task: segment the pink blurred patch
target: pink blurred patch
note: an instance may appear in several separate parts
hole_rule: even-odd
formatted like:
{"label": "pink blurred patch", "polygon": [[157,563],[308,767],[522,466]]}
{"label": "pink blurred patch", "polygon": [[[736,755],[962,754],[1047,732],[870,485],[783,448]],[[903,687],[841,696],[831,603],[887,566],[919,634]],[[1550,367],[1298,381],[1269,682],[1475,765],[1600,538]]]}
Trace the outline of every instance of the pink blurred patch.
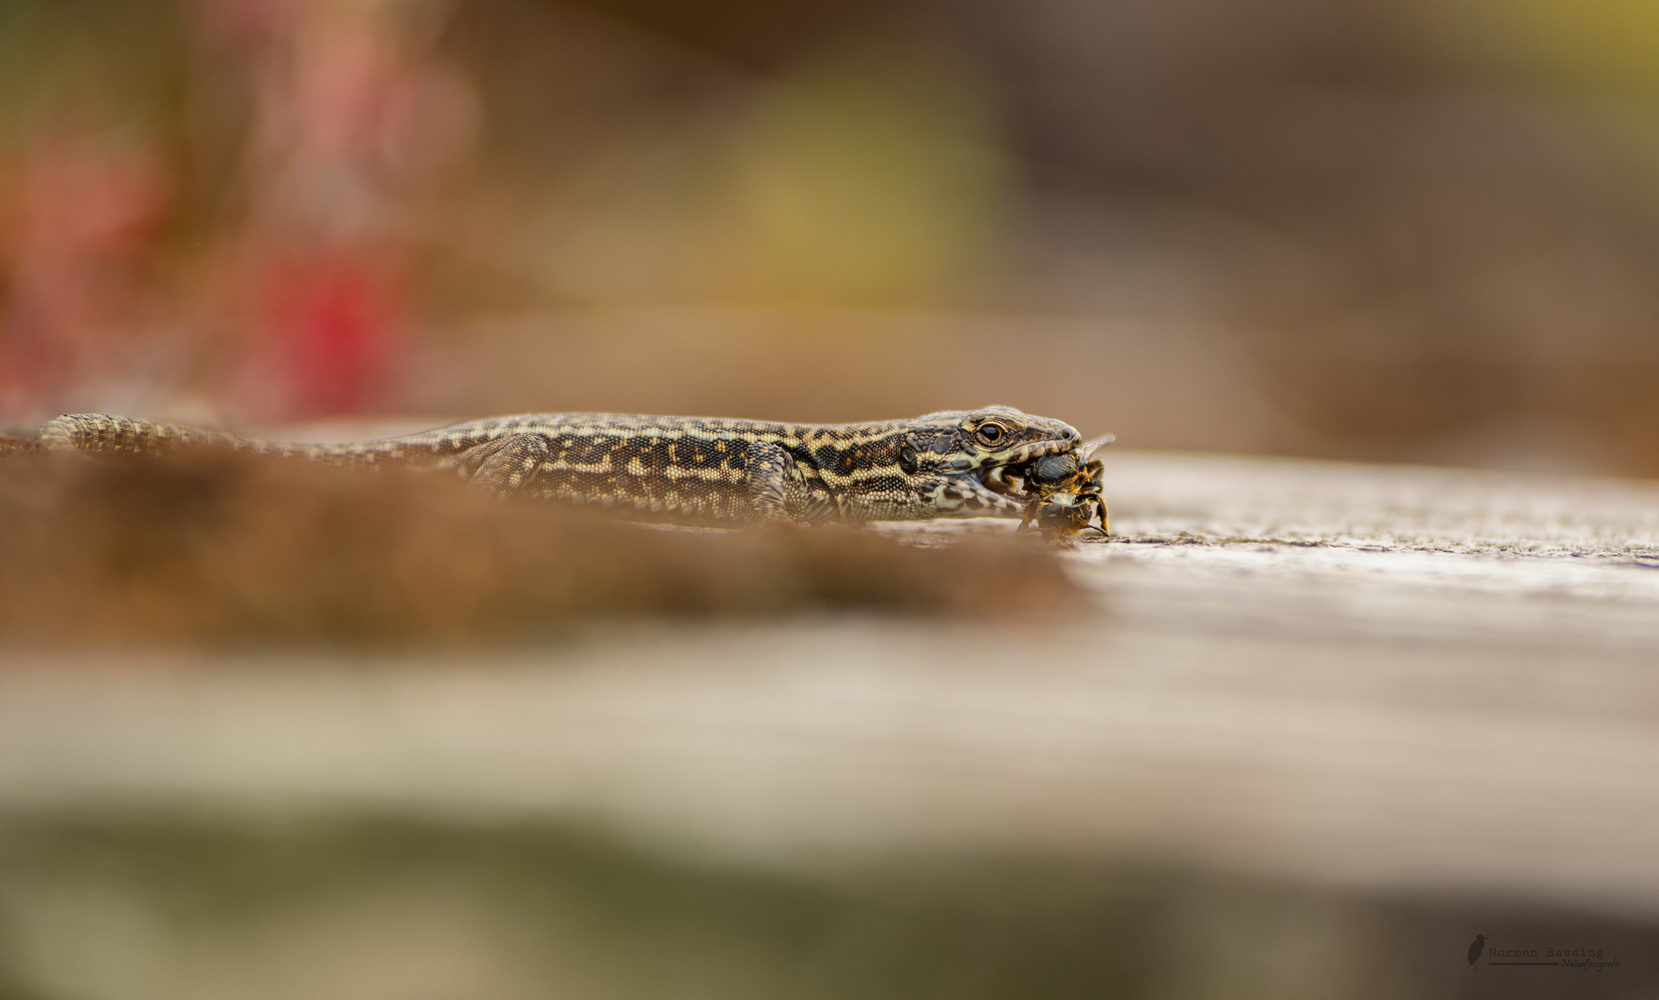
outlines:
{"label": "pink blurred patch", "polygon": [[0,214],[0,249],[4,249],[0,286],[8,293],[0,310],[0,410],[13,415],[51,408],[78,384],[103,376],[111,352],[104,341],[130,326],[143,310],[142,260],[153,246],[169,209],[169,186],[165,169],[152,143],[132,138],[117,140],[105,136],[56,135],[35,140],[15,170],[0,172],[0,201],[8,205]]}
{"label": "pink blurred patch", "polygon": [[401,339],[397,331],[401,297],[398,284],[385,265],[366,252],[337,252],[310,259],[289,259],[270,264],[264,275],[271,353],[277,358],[282,383],[274,394],[282,419],[302,419],[370,411],[384,402]]}

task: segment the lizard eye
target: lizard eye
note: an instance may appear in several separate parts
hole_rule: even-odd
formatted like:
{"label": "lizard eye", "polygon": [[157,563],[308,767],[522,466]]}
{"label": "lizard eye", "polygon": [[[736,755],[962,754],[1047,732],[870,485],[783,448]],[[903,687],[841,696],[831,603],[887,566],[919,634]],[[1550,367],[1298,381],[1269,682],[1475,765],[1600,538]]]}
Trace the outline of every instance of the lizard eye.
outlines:
{"label": "lizard eye", "polygon": [[915,474],[918,468],[917,455],[914,449],[908,444],[903,444],[899,452],[899,464],[902,471],[909,476]]}
{"label": "lizard eye", "polygon": [[1006,434],[1004,427],[996,422],[986,422],[978,428],[976,434],[980,441],[987,445],[995,445],[1002,441]]}

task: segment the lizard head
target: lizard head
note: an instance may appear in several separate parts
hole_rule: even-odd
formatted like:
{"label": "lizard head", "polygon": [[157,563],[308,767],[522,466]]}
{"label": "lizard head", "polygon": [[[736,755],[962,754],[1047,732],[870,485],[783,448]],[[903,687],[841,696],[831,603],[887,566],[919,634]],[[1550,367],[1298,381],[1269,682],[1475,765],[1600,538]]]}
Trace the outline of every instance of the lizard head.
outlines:
{"label": "lizard head", "polygon": [[993,406],[971,411],[947,411],[918,418],[900,450],[899,464],[914,488],[932,500],[936,513],[958,517],[1023,516],[1031,499],[1009,475],[1010,470],[1022,470],[1034,460],[1075,451],[1081,439],[1077,430],[1064,422],[1024,413],[1011,407]]}

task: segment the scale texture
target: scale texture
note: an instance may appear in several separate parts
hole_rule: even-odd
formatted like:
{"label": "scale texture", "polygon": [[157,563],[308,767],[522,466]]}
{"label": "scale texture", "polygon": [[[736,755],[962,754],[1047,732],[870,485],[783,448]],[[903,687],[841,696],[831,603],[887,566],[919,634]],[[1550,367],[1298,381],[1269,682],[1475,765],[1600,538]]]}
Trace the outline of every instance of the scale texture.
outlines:
{"label": "scale texture", "polygon": [[945,411],[907,420],[829,425],[794,424],[735,419],[591,413],[524,414],[485,419],[395,438],[353,444],[295,444],[253,440],[218,432],[99,414],[64,415],[49,422],[38,435],[41,448],[107,455],[164,455],[197,448],[219,448],[361,468],[398,465],[451,470],[489,492],[615,508],[649,520],[694,525],[737,525],[759,521],[908,520],[958,516],[1024,517],[1031,500],[993,475],[1048,456],[1074,454],[1082,444],[1078,431],[1061,421],[994,406],[972,411]]}

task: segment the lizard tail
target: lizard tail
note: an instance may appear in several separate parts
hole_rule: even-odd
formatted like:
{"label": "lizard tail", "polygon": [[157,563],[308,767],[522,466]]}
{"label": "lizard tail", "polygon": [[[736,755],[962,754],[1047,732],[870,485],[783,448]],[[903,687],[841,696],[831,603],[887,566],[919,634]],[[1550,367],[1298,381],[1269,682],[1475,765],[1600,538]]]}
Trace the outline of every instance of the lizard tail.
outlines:
{"label": "lizard tail", "polygon": [[150,422],[104,414],[68,414],[51,419],[40,430],[36,443],[41,449],[51,451],[76,451],[87,454],[158,455],[173,453],[183,449],[203,446],[244,450],[257,449],[257,444],[224,433]]}
{"label": "lizard tail", "polygon": [[42,427],[36,439],[37,447],[45,451],[70,451],[93,455],[163,456],[189,450],[215,449],[301,459],[334,465],[373,466],[384,450],[397,457],[395,450],[374,445],[337,445],[272,442],[245,438],[223,432],[96,413],[62,415],[51,420]]}

